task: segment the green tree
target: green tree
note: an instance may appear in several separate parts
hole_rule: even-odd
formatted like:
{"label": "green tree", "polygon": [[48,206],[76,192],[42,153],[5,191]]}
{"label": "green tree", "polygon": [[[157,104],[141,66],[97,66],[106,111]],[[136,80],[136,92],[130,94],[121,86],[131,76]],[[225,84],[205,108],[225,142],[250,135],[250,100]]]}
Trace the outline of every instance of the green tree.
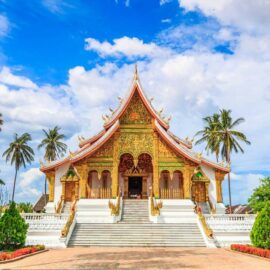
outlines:
{"label": "green tree", "polygon": [[270,177],[267,177],[263,179],[260,179],[261,183],[261,185],[255,189],[253,193],[249,199],[248,200],[249,206],[256,212],[258,212],[262,210],[266,204],[266,203],[270,201]]}
{"label": "green tree", "polygon": [[20,248],[24,246],[25,244],[26,237],[27,233],[28,225],[25,221],[20,215],[17,209],[16,210],[16,206],[15,202],[11,202],[8,209],[6,209],[4,214],[1,218],[0,221],[0,249],[3,250],[12,250]]}
{"label": "green tree", "polygon": [[197,140],[195,144],[200,144],[204,142],[206,142],[206,146],[205,148],[208,154],[209,152],[214,153],[216,157],[217,162],[218,162],[220,153],[220,145],[217,132],[219,127],[220,115],[218,114],[213,114],[213,116],[208,116],[202,119],[205,123],[204,129],[199,131],[194,135],[197,136],[201,136],[201,138]]}
{"label": "green tree", "polygon": [[19,212],[22,213],[33,213],[33,205],[30,203],[29,202],[27,203],[21,202],[23,203],[18,203],[16,206]]}
{"label": "green tree", "polygon": [[12,197],[12,201],[14,201],[14,199],[16,184],[17,174],[19,170],[22,166],[25,168],[27,163],[30,164],[33,160],[34,162],[34,152],[32,148],[28,145],[28,142],[31,141],[31,137],[29,133],[25,133],[19,137],[17,133],[14,136],[14,141],[10,143],[9,148],[3,153],[3,157],[6,157],[6,162],[10,161],[11,165],[15,165],[15,175],[14,179]]}
{"label": "green tree", "polygon": [[[38,149],[43,148],[44,146],[45,150],[44,159],[49,162],[53,161],[62,156],[63,156],[67,149],[67,145],[61,141],[65,139],[65,135],[60,133],[59,132],[61,128],[57,126],[54,127],[54,128],[47,131],[43,129],[43,130],[45,137],[38,146]],[[46,177],[45,180],[44,186],[45,192],[45,197],[44,195],[45,201],[45,205],[46,203]]]}
{"label": "green tree", "polygon": [[270,249],[270,202],[268,201],[265,205],[263,209],[259,212],[253,225],[252,230],[250,236],[252,243],[254,246],[266,249]]}
{"label": "green tree", "polygon": [[[245,153],[239,142],[243,142],[247,144],[250,144],[245,135],[245,134],[235,129],[237,126],[245,121],[244,118],[240,118],[233,120],[231,116],[231,110],[227,110],[221,109],[218,114],[204,118],[206,124],[205,128],[197,133],[196,135],[203,135],[196,143],[206,142],[207,144],[205,148],[206,150],[216,154],[216,157],[221,155],[222,159],[226,161],[230,166],[231,162],[231,156],[232,152],[240,152]],[[228,187],[229,197],[230,213],[231,211],[231,194],[230,173],[228,173]]]}
{"label": "green tree", "polygon": [[0,132],[2,130],[1,127],[3,124],[4,123],[3,118],[1,112],[0,114]]}

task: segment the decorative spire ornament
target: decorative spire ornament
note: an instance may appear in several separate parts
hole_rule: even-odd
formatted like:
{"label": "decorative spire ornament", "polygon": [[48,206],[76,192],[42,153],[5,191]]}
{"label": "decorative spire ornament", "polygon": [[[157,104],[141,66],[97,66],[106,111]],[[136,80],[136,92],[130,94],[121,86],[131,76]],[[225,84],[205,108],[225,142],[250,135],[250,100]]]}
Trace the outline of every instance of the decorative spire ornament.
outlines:
{"label": "decorative spire ornament", "polygon": [[135,65],[134,76],[134,80],[138,80],[138,76],[137,63]]}

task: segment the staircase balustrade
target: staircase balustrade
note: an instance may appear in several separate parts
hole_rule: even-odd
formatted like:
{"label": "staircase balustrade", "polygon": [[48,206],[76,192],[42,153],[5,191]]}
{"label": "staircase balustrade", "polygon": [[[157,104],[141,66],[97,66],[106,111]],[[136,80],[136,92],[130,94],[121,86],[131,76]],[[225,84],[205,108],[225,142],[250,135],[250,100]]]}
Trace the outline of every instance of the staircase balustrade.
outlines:
{"label": "staircase balustrade", "polygon": [[121,196],[118,196],[116,200],[116,204],[112,203],[114,202],[109,201],[108,205],[111,210],[111,215],[114,216],[119,216],[120,210]]}
{"label": "staircase balustrade", "polygon": [[76,200],[72,203],[71,207],[71,211],[67,221],[64,227],[61,232],[62,237],[67,237],[68,234],[71,226],[74,220],[74,219],[76,212]]}
{"label": "staircase balustrade", "polygon": [[244,231],[248,232],[251,230],[256,217],[256,215],[244,214],[216,214],[212,215],[204,215],[207,224],[215,231]]}
{"label": "staircase balustrade", "polygon": [[162,207],[162,202],[156,203],[155,202],[153,197],[150,197],[151,207],[151,215],[154,216],[159,216],[160,214],[160,210]]}
{"label": "staircase balustrade", "polygon": [[44,213],[22,213],[21,215],[29,225],[29,231],[44,231],[61,230],[61,229],[66,222],[68,218],[68,215],[64,214]]}
{"label": "staircase balustrade", "polygon": [[208,238],[213,238],[213,232],[212,230],[207,223],[205,218],[201,211],[202,210],[197,210],[197,214],[200,222],[203,228],[204,232]]}
{"label": "staircase balustrade", "polygon": [[59,203],[58,201],[57,205],[55,209],[55,212],[59,214],[60,213],[61,213],[64,203],[64,199],[60,198]]}

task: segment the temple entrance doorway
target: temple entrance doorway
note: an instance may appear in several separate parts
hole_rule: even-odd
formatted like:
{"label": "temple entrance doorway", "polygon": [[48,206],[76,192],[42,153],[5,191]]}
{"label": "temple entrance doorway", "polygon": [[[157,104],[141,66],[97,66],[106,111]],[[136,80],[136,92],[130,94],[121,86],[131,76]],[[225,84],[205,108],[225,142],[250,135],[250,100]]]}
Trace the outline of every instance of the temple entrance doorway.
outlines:
{"label": "temple entrance doorway", "polygon": [[142,186],[143,188],[142,181],[143,181],[142,177],[136,177],[132,176],[128,178],[128,197],[131,199],[141,199],[142,197]]}
{"label": "temple entrance doorway", "polygon": [[75,198],[75,182],[71,181],[70,182],[66,182],[65,185],[65,201],[73,201]]}
{"label": "temple entrance doorway", "polygon": [[205,183],[203,182],[195,182],[194,184],[193,182],[192,189],[192,197],[193,201],[198,202],[196,203],[206,202],[206,190]]}

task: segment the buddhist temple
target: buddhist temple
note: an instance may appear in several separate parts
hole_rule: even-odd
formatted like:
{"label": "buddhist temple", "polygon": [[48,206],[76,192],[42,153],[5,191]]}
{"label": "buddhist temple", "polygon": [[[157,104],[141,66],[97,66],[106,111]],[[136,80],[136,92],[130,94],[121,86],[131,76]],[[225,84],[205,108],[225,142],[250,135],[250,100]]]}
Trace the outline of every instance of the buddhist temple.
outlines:
{"label": "buddhist temple", "polygon": [[115,110],[110,109],[110,115],[102,116],[104,124],[100,132],[88,139],[79,136],[79,143],[77,151],[71,152],[64,158],[50,163],[42,164],[41,171],[45,173],[49,188],[49,198],[45,208],[45,213],[25,216],[30,228],[27,238],[27,244],[41,243],[51,247],[86,246],[181,246],[214,247],[227,246],[233,243],[250,243],[249,233],[255,218],[255,215],[242,215],[238,217],[225,214],[222,192],[222,183],[230,168],[222,164],[218,164],[209,160],[193,150],[192,141],[188,139],[181,139],[169,130],[171,117],[164,117],[162,111],[157,111],[152,105],[152,99],[148,99],[143,89],[138,74],[136,67],[130,87],[125,98],[119,98],[119,104]]}
{"label": "buddhist temple", "polygon": [[46,174],[49,185],[49,203],[46,208],[51,211],[61,203],[84,199],[106,199],[115,198],[121,193],[124,199],[147,199],[151,196],[162,199],[187,199],[197,203],[208,203],[210,208],[215,211],[218,204],[222,204],[222,182],[229,168],[206,159],[199,153],[195,153],[192,149],[192,141],[181,139],[172,133],[169,129],[170,118],[163,118],[161,113],[155,110],[143,90],[136,68],[131,86],[126,97],[120,100],[118,108],[111,111],[111,116],[103,116],[104,127],[98,134],[88,139],[80,138],[79,149],[75,152],[69,154],[66,158],[52,162],[41,167],[41,171]]}

